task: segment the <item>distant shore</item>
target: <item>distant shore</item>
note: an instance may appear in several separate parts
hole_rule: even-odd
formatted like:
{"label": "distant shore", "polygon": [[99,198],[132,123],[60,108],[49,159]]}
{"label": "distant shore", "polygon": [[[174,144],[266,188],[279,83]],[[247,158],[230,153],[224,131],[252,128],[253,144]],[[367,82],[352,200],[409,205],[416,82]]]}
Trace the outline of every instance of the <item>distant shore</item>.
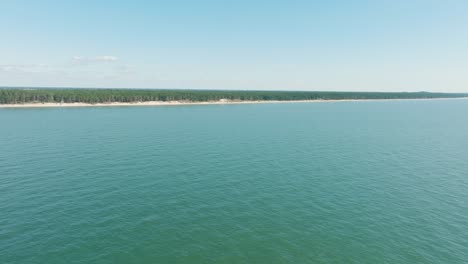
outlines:
{"label": "distant shore", "polygon": [[278,103],[325,103],[340,102],[385,101],[399,101],[444,100],[466,100],[468,97],[460,97],[458,98],[439,98],[395,99],[351,99],[329,100],[276,100],[234,101],[227,100],[195,102],[189,101],[158,101],[136,102],[120,102],[98,103],[94,104],[88,103],[40,103],[8,104],[0,104],[0,108],[37,108],[84,107],[108,107],[131,106],[167,106],[190,105],[216,105],[239,104],[255,104]]}

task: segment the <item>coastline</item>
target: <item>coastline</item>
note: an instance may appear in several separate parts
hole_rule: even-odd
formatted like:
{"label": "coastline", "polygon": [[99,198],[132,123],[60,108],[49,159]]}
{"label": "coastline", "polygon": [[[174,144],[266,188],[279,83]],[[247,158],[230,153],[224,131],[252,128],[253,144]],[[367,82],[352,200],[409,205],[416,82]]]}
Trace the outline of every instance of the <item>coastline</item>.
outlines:
{"label": "coastline", "polygon": [[226,101],[222,100],[216,101],[205,101],[201,102],[185,101],[158,101],[136,102],[132,102],[128,103],[122,102],[96,103],[97,104],[85,103],[35,103],[13,104],[0,104],[0,108],[38,108],[83,107],[109,107],[132,106],[166,106],[201,105],[219,105],[242,104],[259,104],[282,103],[322,103],[345,102],[355,102],[378,101],[397,101],[444,100],[466,100],[468,97],[458,97],[454,98],[416,98],[404,99],[400,98],[396,99],[352,99],[330,100],[323,100],[319,99],[315,100],[283,100],[285,101],[274,100],[241,101]]}

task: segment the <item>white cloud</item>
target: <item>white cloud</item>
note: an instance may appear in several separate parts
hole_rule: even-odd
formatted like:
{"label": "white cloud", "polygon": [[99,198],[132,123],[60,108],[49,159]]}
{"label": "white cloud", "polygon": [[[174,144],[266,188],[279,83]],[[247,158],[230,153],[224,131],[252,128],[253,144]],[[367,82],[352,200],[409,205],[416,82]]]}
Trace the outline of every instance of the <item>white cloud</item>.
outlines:
{"label": "white cloud", "polygon": [[26,72],[33,73],[42,72],[46,72],[50,69],[49,65],[43,64],[13,64],[9,65],[0,65],[0,72]]}
{"label": "white cloud", "polygon": [[84,60],[85,58],[81,56],[74,56],[73,58],[72,56],[72,61],[77,62]]}
{"label": "white cloud", "polygon": [[112,56],[98,56],[93,59],[96,61],[104,61],[108,62],[117,61],[118,59],[118,57]]}
{"label": "white cloud", "polygon": [[102,56],[91,57],[77,56],[72,57],[72,62],[75,64],[89,64],[101,62],[114,62],[118,60],[119,58],[115,56],[106,55],[102,55]]}

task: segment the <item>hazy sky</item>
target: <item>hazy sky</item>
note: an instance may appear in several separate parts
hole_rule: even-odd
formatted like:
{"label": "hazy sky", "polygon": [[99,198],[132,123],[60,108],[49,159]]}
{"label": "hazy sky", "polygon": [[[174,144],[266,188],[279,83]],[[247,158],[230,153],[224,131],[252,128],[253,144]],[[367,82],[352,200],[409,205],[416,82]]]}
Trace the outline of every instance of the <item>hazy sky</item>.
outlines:
{"label": "hazy sky", "polygon": [[296,1],[292,0],[278,1],[270,0],[204,1],[150,0],[146,1],[90,0],[86,1],[64,0],[0,0],[0,86],[33,86],[167,88],[318,90],[432,91],[468,91],[468,0],[388,0]]}

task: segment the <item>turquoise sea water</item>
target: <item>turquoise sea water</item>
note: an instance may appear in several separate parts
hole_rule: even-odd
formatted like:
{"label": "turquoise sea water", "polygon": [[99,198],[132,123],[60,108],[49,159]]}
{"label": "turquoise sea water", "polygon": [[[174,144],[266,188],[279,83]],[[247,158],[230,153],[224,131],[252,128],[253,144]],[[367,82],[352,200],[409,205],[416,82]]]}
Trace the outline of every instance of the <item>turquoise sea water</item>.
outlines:
{"label": "turquoise sea water", "polygon": [[132,107],[29,109],[0,109],[0,263],[327,263],[468,263],[468,100],[428,101],[355,102],[157,107]]}

